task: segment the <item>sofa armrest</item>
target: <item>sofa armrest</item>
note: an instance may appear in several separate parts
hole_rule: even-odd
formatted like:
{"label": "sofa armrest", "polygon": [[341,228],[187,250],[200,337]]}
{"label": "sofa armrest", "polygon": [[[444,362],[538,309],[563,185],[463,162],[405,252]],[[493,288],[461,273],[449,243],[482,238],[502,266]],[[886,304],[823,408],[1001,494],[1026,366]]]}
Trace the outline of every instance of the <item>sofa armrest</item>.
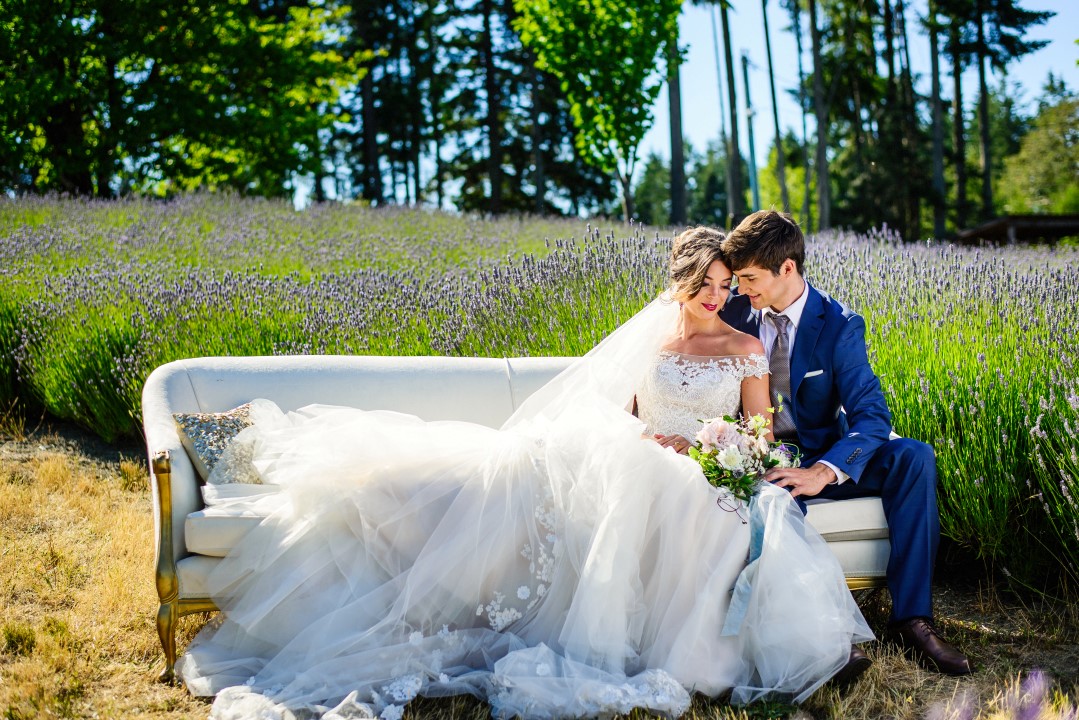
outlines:
{"label": "sofa armrest", "polygon": [[173,529],[174,522],[160,522],[159,518],[171,518],[172,499],[171,494],[171,453],[166,450],[155,454],[151,461],[151,465],[154,488],[154,503],[156,534],[156,582],[158,593],[162,603],[168,603],[176,600],[179,595],[179,585],[176,569],[176,559]]}
{"label": "sofa armrest", "polygon": [[[143,420],[147,451],[151,467],[151,484],[155,529],[156,558],[159,565],[166,555],[174,563],[187,555],[184,534],[184,522],[188,514],[201,509],[203,505],[197,474],[181,442],[172,413],[199,411],[199,405],[182,360],[156,368],[148,378],[143,391]],[[164,476],[158,476],[158,467],[168,470],[168,492],[163,494]],[[167,547],[162,541],[166,536],[172,541]],[[164,464],[159,461],[162,457],[168,458]]]}

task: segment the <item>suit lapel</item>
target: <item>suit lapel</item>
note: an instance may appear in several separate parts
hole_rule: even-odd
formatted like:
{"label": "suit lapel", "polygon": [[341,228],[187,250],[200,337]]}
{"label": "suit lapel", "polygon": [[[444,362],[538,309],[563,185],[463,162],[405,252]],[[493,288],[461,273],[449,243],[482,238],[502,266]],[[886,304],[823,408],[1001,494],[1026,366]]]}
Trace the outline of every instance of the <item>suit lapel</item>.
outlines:
{"label": "suit lapel", "polygon": [[809,291],[799,326],[797,330],[790,366],[791,389],[792,397],[797,398],[800,384],[809,368],[810,358],[824,326],[824,305],[820,293],[809,285]]}

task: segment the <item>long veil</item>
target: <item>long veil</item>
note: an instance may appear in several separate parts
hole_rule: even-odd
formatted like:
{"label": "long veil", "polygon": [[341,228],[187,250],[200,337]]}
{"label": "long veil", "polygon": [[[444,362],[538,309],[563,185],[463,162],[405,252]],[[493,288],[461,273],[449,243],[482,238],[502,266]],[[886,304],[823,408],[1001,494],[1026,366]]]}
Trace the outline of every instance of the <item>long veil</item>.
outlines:
{"label": "long veil", "polygon": [[670,291],[666,290],[566,369],[526,399],[501,428],[508,429],[543,418],[550,420],[574,408],[600,399],[621,407],[627,407],[638,389],[649,365],[664,342],[677,331],[680,321],[679,309]]}

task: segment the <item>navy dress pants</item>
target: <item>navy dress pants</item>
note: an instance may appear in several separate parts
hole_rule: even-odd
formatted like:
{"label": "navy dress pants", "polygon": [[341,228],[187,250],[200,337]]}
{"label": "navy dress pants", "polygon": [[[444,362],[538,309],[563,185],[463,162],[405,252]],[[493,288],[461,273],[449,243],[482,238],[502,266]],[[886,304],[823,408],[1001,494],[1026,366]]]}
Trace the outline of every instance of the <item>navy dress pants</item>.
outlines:
{"label": "navy dress pants", "polygon": [[[836,500],[870,496],[880,496],[890,532],[890,556],[887,569],[887,583],[892,599],[892,622],[918,617],[932,618],[931,581],[939,543],[940,528],[937,504],[935,453],[930,445],[909,438],[897,438],[887,442],[876,451],[858,482],[848,479],[845,483],[827,486],[817,497]],[[805,512],[804,503],[798,503]]]}

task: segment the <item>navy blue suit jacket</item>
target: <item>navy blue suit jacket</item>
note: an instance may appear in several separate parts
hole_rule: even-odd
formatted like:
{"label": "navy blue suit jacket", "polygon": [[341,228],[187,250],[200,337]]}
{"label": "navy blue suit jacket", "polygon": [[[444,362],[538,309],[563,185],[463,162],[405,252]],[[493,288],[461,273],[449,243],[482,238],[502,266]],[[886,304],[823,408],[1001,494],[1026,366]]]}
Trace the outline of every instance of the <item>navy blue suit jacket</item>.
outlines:
{"label": "navy blue suit jacket", "polygon": [[[791,358],[791,394],[793,399],[783,410],[793,414],[805,467],[823,459],[847,473],[856,482],[875,451],[888,441],[891,428],[891,420],[879,381],[868,362],[863,319],[834,299],[810,286],[807,300],[797,332]],[[723,320],[737,329],[759,336],[759,313],[752,310],[745,296],[732,295],[720,315]]]}

